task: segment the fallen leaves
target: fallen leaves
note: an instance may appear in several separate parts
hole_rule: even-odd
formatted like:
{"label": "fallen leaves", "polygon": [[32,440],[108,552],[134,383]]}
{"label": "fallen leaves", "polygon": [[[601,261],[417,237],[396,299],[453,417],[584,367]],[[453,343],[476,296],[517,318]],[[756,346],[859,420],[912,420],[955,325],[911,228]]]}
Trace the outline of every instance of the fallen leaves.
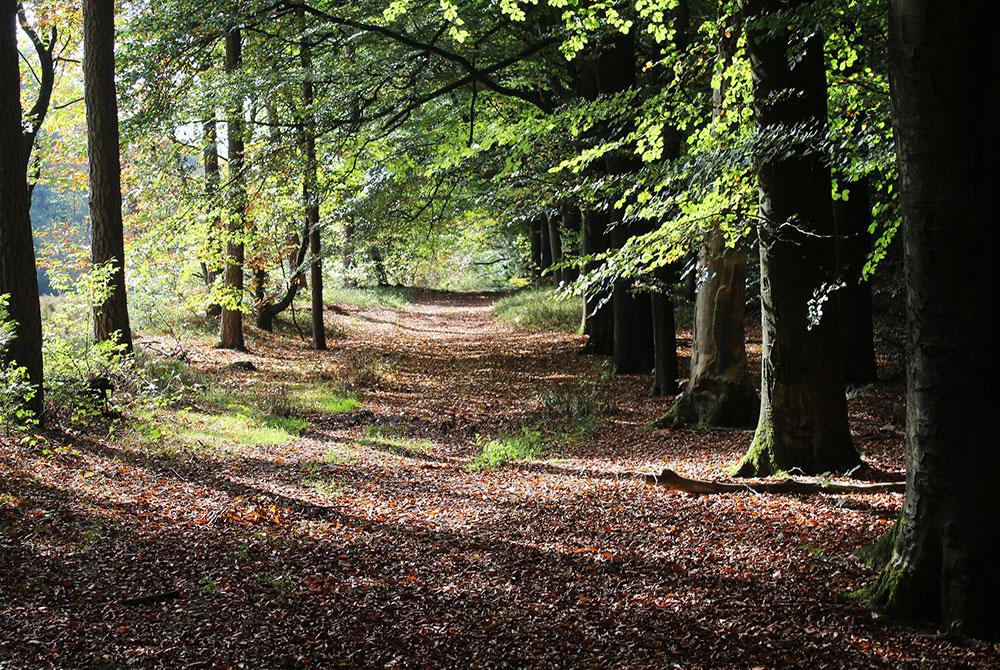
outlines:
{"label": "fallen leaves", "polygon": [[[352,310],[334,318],[353,329],[331,354],[318,354],[281,335],[255,342],[247,387],[265,386],[267,377],[319,379],[361,350],[391,364],[356,414],[315,418],[315,429],[290,445],[176,458],[157,456],[134,446],[74,439],[75,456],[43,457],[27,446],[0,444],[0,667],[284,668],[383,667],[646,667],[719,668],[998,667],[997,647],[965,648],[874,617],[840,595],[867,583],[873,575],[852,556],[893,522],[901,496],[762,496],[749,493],[695,499],[641,484],[632,474],[669,466],[691,477],[714,477],[744,450],[750,435],[739,431],[642,431],[642,425],[663,412],[664,401],[647,398],[648,379],[628,376],[615,381],[620,410],[592,438],[567,446],[557,460],[523,463],[472,476],[464,468],[477,452],[474,436],[507,431],[538,410],[538,393],[571,385],[594,365],[571,335],[514,332],[492,321],[487,297],[433,295],[400,310]],[[898,397],[891,388],[878,388],[851,405],[866,456],[881,468],[899,467],[903,445],[894,433],[880,430]],[[366,427],[377,424],[432,443],[430,451],[388,449],[365,437]],[[190,352],[203,368],[220,370],[232,360],[207,348]],[[120,604],[124,598],[175,592],[184,596],[133,609]]]}

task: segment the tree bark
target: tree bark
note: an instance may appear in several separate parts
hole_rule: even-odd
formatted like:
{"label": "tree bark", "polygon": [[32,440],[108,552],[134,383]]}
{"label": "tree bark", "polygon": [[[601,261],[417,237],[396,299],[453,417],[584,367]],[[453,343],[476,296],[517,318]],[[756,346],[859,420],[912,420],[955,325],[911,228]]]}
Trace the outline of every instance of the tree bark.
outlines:
{"label": "tree bark", "polygon": [[540,215],[537,220],[540,232],[541,244],[541,257],[540,272],[544,279],[550,276],[546,274],[550,269],[553,261],[552,256],[552,248],[550,239],[549,228],[545,215]]}
{"label": "tree bark", "polygon": [[534,219],[529,222],[527,227],[530,247],[530,276],[536,280],[540,278],[541,255],[541,230],[538,220]]}
{"label": "tree bark", "polygon": [[[733,469],[740,476],[764,476],[795,469],[811,474],[847,469],[861,463],[849,430],[836,300],[825,302],[819,323],[810,323],[809,306],[817,291],[834,281],[836,260],[830,172],[819,150],[800,143],[793,151],[767,155],[758,165],[761,222],[758,227],[760,242],[762,318],[762,382],[760,418],[755,436],[747,454]],[[759,26],[751,29],[747,43],[754,77],[755,115],[759,133],[781,136],[794,126],[822,132],[828,120],[823,36],[815,32],[805,40],[804,53],[790,62],[790,33]],[[767,18],[788,4],[774,0],[742,0],[743,15]],[[800,0],[794,6],[809,4]]]}
{"label": "tree bark", "polygon": [[22,111],[20,100],[20,82],[16,27],[16,1],[0,0],[0,295],[7,295],[9,316],[16,324],[13,340],[5,351],[0,352],[0,360],[5,364],[12,362],[26,369],[30,383],[36,387],[35,396],[25,405],[41,420],[43,407],[42,328],[30,215],[27,176],[27,160],[23,154]]}
{"label": "tree bark", "polygon": [[666,416],[655,423],[659,427],[673,427],[689,424],[705,427],[752,427],[758,420],[760,401],[749,372],[745,336],[745,291],[747,268],[745,254],[741,249],[728,247],[723,232],[716,227],[706,233],[699,256],[699,267],[705,275],[696,297],[693,347],[690,373],[684,391]]}
{"label": "tree bark", "polygon": [[83,0],[84,51],[84,76],[90,182],[90,211],[92,230],[92,262],[95,267],[113,266],[114,272],[110,280],[110,294],[102,304],[95,306],[95,336],[98,341],[114,340],[132,351],[132,338],[127,303],[122,205],[120,152],[117,94],[115,80],[115,50],[114,0]]}
{"label": "tree bark", "polygon": [[656,274],[657,291],[651,294],[651,299],[654,351],[654,382],[651,392],[652,396],[672,396],[677,392],[678,386],[679,370],[677,352],[675,304],[672,292],[676,277],[675,268],[667,267],[659,270]]}
{"label": "tree bark", "polygon": [[[244,114],[242,93],[233,92],[227,113],[227,134],[229,173],[229,203],[224,281],[225,295],[221,319],[219,348],[240,351],[245,351],[242,304],[244,299],[245,223],[247,201],[244,170],[245,149],[244,142]],[[238,27],[228,30],[225,38],[226,72],[231,76],[237,74],[242,68],[242,35]]]}
{"label": "tree bark", "polygon": [[1000,337],[1000,294],[997,290],[996,264],[1000,254],[1000,225],[995,192],[1000,179],[1000,125],[1000,44],[995,35],[1000,8],[993,0],[933,3],[922,0],[894,0],[890,13],[890,53],[894,90],[893,111],[900,168],[908,310],[907,486],[902,518],[889,563],[882,570],[873,593],[875,607],[895,616],[935,621],[952,634],[993,639],[1000,637],[1000,572],[996,569],[1000,548],[1000,490],[995,481],[1000,462],[994,419],[1000,412]]}
{"label": "tree bark", "polygon": [[314,110],[315,96],[313,79],[311,46],[306,31],[305,15],[303,11],[300,15],[302,30],[300,57],[304,75],[302,87],[304,114],[303,132],[305,167],[303,181],[303,197],[308,234],[311,263],[310,268],[312,342],[314,350],[321,351],[327,349],[324,313],[322,251],[322,242],[320,222],[320,199],[318,177],[318,162],[316,150],[316,127]]}
{"label": "tree bark", "polygon": [[873,243],[869,230],[871,223],[871,200],[868,179],[845,183],[848,201],[837,200],[834,205],[834,215],[837,239],[838,264],[844,285],[837,293],[841,320],[841,339],[844,347],[845,379],[850,384],[869,384],[877,382],[877,370],[874,340],[872,297],[871,283],[861,277]]}

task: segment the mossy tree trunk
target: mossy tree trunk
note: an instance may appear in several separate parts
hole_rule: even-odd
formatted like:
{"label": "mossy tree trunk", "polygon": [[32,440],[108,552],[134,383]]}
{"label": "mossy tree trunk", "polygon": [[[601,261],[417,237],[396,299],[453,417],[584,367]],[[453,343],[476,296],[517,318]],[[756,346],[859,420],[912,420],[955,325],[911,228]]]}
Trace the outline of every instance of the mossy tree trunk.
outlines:
{"label": "mossy tree trunk", "polygon": [[8,296],[8,314],[16,324],[13,340],[5,351],[0,352],[0,362],[6,364],[12,361],[27,370],[30,383],[36,387],[36,393],[27,406],[36,416],[41,417],[43,406],[42,330],[31,222],[26,159],[23,152],[24,142],[20,93],[19,57],[17,47],[16,14],[17,3],[12,0],[0,0],[0,295]]}
{"label": "mossy tree trunk", "polygon": [[[562,258],[576,258],[580,255],[581,215],[581,209],[575,204],[564,204],[561,209],[563,227],[567,231],[569,239],[562,239]],[[573,267],[564,267],[562,271],[562,277],[564,281],[571,282],[577,279],[579,275],[577,268]]]}
{"label": "mossy tree trunk", "polygon": [[[817,321],[809,316],[810,304],[824,285],[834,282],[836,266],[830,171],[820,150],[812,147],[807,133],[791,152],[770,153],[759,160],[761,293],[762,305],[762,363],[761,406],[756,433],[748,452],[733,470],[739,476],[765,476],[792,469],[812,474],[847,469],[861,462],[849,430],[836,301],[822,302],[823,314]],[[804,41],[804,53],[790,54],[791,33],[752,25],[747,43],[754,76],[755,115],[759,132],[789,139],[809,128],[816,137],[826,129],[827,99],[823,36],[813,31]],[[743,0],[743,15],[767,19],[789,4],[775,0]],[[810,4],[800,0],[795,6]]]}
{"label": "mossy tree trunk", "polygon": [[552,249],[547,218],[543,215],[537,216],[537,224],[540,230],[541,254],[540,271],[544,278],[551,277],[547,274],[553,264]]}
{"label": "mossy tree trunk", "polygon": [[952,3],[894,0],[890,18],[896,136],[901,175],[908,314],[907,490],[901,523],[891,556],[874,587],[874,605],[883,611],[901,617],[934,621],[952,633],[992,639],[1000,638],[1000,513],[1000,489],[995,480],[1000,464],[994,418],[1000,411],[1000,337],[1000,293],[997,289],[996,262],[1000,255],[1000,221],[995,196],[1000,174],[996,156],[1000,148],[1000,43],[994,33],[1000,7],[991,0]]}

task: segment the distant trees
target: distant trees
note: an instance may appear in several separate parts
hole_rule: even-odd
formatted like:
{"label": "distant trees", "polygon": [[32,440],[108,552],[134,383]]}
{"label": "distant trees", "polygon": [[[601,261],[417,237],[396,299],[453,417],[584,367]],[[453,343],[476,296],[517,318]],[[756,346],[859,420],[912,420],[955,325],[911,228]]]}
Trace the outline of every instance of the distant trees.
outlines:
{"label": "distant trees", "polygon": [[15,323],[14,339],[0,357],[4,364],[11,362],[26,369],[30,381],[37,389],[27,407],[41,418],[43,406],[42,331],[34,250],[30,220],[27,164],[20,98],[21,90],[17,44],[16,20],[18,3],[13,0],[0,0],[0,295],[8,296],[8,313]]}
{"label": "distant trees", "polygon": [[92,227],[92,259],[94,266],[110,269],[108,294],[95,308],[95,336],[99,341],[115,340],[131,352],[133,344],[127,304],[121,182],[121,169],[117,94],[115,80],[115,0],[83,0],[84,33],[84,76],[88,137],[88,158],[90,173],[90,211]]}
{"label": "distant trees", "polygon": [[999,9],[993,0],[948,3],[917,0],[893,0],[890,19],[891,52],[894,86],[893,113],[897,139],[907,272],[908,349],[907,388],[907,489],[901,522],[890,539],[893,549],[874,589],[875,606],[897,616],[936,621],[952,633],[995,639],[1000,633],[1000,574],[995,567],[1000,549],[1000,490],[993,477],[1000,467],[995,428],[990,419],[1000,411],[1000,337],[1000,294],[997,290],[996,266],[1000,253],[999,219],[995,195],[1000,173],[995,157],[1000,148],[1000,43],[993,32]]}

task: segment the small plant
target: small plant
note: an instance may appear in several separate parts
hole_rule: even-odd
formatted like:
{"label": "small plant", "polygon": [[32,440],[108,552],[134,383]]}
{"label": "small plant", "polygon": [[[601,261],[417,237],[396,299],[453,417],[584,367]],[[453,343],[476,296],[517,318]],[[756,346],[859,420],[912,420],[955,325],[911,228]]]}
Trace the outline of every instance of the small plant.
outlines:
{"label": "small plant", "polygon": [[552,447],[541,431],[525,427],[520,434],[505,435],[489,440],[477,440],[481,448],[481,452],[467,467],[467,471],[472,473],[495,469],[507,463],[528,461],[539,457],[551,451]]}
{"label": "small plant", "polygon": [[344,362],[341,374],[348,388],[358,391],[373,390],[383,385],[386,378],[396,366],[396,362],[369,350],[365,350],[351,353]]}
{"label": "small plant", "polygon": [[586,437],[593,433],[605,418],[615,410],[615,399],[613,387],[614,372],[611,364],[603,363],[595,376],[582,379],[572,388],[550,392],[540,397],[542,419],[547,427],[551,430],[563,431],[571,436]]}

